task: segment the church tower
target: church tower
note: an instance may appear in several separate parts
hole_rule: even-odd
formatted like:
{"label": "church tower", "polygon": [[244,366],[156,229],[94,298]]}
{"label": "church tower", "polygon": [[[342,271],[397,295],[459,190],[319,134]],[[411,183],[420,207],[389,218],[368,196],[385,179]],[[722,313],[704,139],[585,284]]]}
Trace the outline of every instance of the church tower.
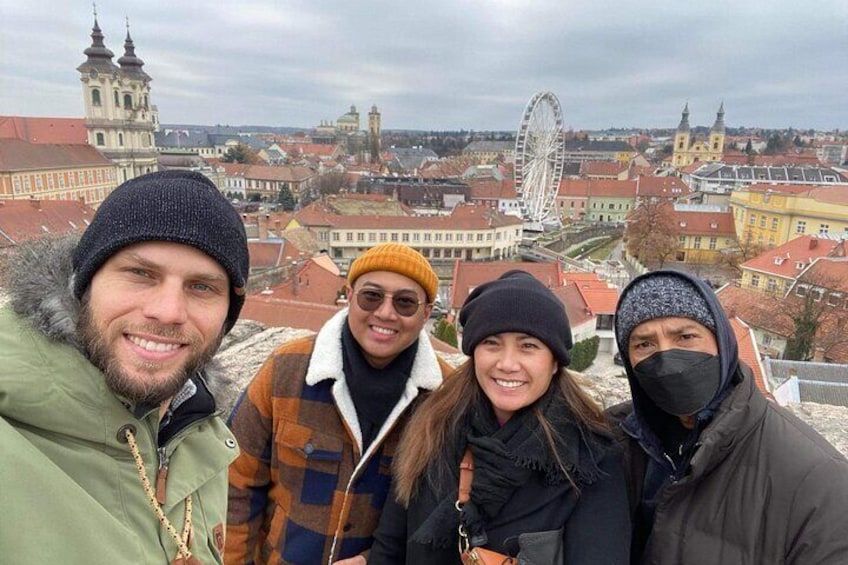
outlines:
{"label": "church tower", "polygon": [[117,65],[112,62],[113,52],[105,47],[104,38],[95,13],[91,36],[92,44],[84,52],[87,58],[77,69],[81,76],[85,111],[85,120],[89,143],[97,148],[117,166],[119,183],[157,169],[157,157],[154,141],[154,133],[158,128],[158,111],[150,102],[150,76],[142,70],[144,63],[136,55],[128,24],[123,56],[118,59]]}
{"label": "church tower", "polygon": [[688,154],[690,146],[690,132],[688,103],[687,101],[682,114],[682,118],[676,132],[674,141],[672,165],[676,167],[681,167],[688,164]]}
{"label": "church tower", "polygon": [[723,101],[720,105],[715,122],[710,131],[709,136],[709,150],[711,161],[719,161],[722,159],[725,136]]}
{"label": "church tower", "polygon": [[378,110],[376,105],[372,105],[371,111],[369,112],[368,129],[370,156],[372,163],[378,163],[380,160],[381,144],[381,115]]}

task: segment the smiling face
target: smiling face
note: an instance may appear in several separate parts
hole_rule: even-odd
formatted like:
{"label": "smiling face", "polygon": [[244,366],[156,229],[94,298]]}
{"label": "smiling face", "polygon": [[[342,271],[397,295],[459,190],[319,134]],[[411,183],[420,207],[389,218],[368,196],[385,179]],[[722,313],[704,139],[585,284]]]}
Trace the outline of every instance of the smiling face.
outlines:
{"label": "smiling face", "polygon": [[229,305],[229,279],[223,267],[209,256],[191,246],[166,242],[143,242],[119,250],[97,271],[85,296],[79,322],[79,335],[92,363],[104,372],[108,384],[115,393],[135,403],[161,404],[177,393],[190,376],[210,359],[219,346]]}
{"label": "smiling face", "polygon": [[[403,275],[387,271],[373,271],[362,275],[354,281],[353,287],[347,287],[347,296],[349,303],[348,323],[355,339],[361,348],[365,358],[372,367],[379,368],[385,367],[416,340],[430,314],[433,305],[427,304],[426,292],[417,282]],[[375,311],[369,312],[362,309],[357,302],[356,293],[361,290],[379,290],[392,295],[401,292],[413,292],[421,304],[412,316],[406,317],[399,315],[393,306],[391,297],[387,296]]]}
{"label": "smiling face", "polygon": [[553,376],[558,370],[558,365],[549,348],[540,340],[527,334],[510,332],[498,334],[485,338],[474,348],[473,355],[476,379],[484,393],[492,403],[496,417],[502,423],[506,421],[518,410],[534,403],[548,390]]}

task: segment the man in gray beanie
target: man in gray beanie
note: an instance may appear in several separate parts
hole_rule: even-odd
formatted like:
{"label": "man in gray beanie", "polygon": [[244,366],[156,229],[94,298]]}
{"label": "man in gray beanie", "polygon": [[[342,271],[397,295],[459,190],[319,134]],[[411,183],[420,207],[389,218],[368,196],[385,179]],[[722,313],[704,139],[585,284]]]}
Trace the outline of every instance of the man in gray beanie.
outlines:
{"label": "man in gray beanie", "polygon": [[669,564],[836,564],[848,563],[848,522],[843,515],[848,502],[848,463],[836,449],[794,415],[766,399],[757,387],[749,368],[739,361],[734,331],[712,290],[702,280],[674,270],[660,270],[637,277],[623,291],[617,307],[615,325],[616,338],[630,384],[633,402],[612,409],[628,439],[627,471],[633,506],[632,563]]}
{"label": "man in gray beanie", "polygon": [[11,303],[0,310],[0,495],[0,560],[7,563],[124,564],[221,563],[226,515],[228,465],[238,454],[236,442],[217,412],[207,365],[237,318],[243,304],[249,266],[246,233],[238,214],[211,182],[199,173],[173,171],[147,174],[120,185],[104,200],[81,239],[44,240],[22,248],[7,268]]}

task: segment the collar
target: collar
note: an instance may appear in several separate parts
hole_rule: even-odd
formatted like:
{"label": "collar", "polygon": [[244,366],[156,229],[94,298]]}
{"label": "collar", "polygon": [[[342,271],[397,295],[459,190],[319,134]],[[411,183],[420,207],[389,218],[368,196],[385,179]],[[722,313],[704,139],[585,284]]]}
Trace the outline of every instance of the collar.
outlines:
{"label": "collar", "polygon": [[[349,310],[345,308],[333,316],[321,329],[315,339],[315,344],[305,379],[307,385],[313,386],[325,380],[344,380],[343,369],[343,357],[342,332]],[[435,390],[442,382],[441,371],[435,351],[425,330],[421,329],[410,376],[407,382],[406,390],[414,389]]]}

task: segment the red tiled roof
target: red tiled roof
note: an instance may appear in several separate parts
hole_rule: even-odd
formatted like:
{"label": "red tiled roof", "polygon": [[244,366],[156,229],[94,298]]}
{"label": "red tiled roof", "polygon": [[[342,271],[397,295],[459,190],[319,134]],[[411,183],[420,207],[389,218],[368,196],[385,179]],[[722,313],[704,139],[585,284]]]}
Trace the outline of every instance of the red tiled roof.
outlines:
{"label": "red tiled roof", "polygon": [[485,206],[476,206],[472,204],[462,204],[455,207],[450,216],[359,216],[335,214],[315,208],[309,207],[297,213],[296,219],[302,226],[330,226],[340,229],[375,229],[398,230],[420,229],[435,230],[469,230],[522,225],[521,218],[500,213]]}
{"label": "red tiled roof", "polygon": [[17,139],[37,144],[79,144],[88,145],[87,129],[83,118],[61,118],[10,116],[0,116],[0,139]]}
{"label": "red tiled roof", "polygon": [[635,180],[586,179],[574,179],[566,178],[561,181],[558,193],[559,197],[580,197],[633,198],[637,195],[637,184]]}
{"label": "red tiled roof", "polygon": [[0,139],[0,171],[19,171],[57,169],[98,166],[112,166],[112,162],[104,156],[94,146],[79,144],[37,144],[15,139]]}
{"label": "red tiled roof", "polygon": [[501,181],[493,178],[481,178],[477,179],[473,178],[463,181],[471,187],[470,195],[473,200],[486,199],[514,199],[518,196],[515,191],[515,184],[513,179],[505,179]]}
{"label": "red tiled roof", "polygon": [[618,289],[609,287],[601,281],[597,281],[601,284],[591,283],[584,281],[574,283],[584,297],[590,309],[594,315],[611,315],[615,313],[619,295]]}
{"label": "red tiled roof", "polygon": [[58,236],[84,232],[94,214],[94,209],[80,201],[44,200],[0,200],[0,248],[18,244],[25,241],[46,236]]}
{"label": "red tiled roof", "polygon": [[[833,291],[840,292],[844,294],[848,294],[848,258],[843,257],[821,257],[816,259],[798,278],[802,281]],[[840,242],[840,248],[844,250],[844,242]]]}
{"label": "red tiled roof", "polygon": [[627,169],[627,166],[615,161],[584,161],[580,167],[580,174],[589,177],[596,176],[616,177]]}
{"label": "red tiled roof", "polygon": [[676,227],[681,235],[701,235],[731,237],[736,238],[733,214],[729,211],[718,212],[706,211],[686,211],[674,210],[672,213]]}
{"label": "red tiled roof", "polygon": [[675,176],[660,177],[652,176],[639,176],[637,179],[637,194],[641,197],[676,198],[690,195],[693,191],[684,181]]}
{"label": "red tiled roof", "polygon": [[833,252],[839,242],[827,239],[820,239],[810,235],[802,235],[783,244],[773,249],[766,251],[741,265],[742,270],[753,270],[788,279],[794,279],[802,272],[796,264],[801,263],[805,267],[818,257],[823,257]]}
{"label": "red tiled roof", "polygon": [[716,292],[722,306],[728,317],[737,317],[749,325],[783,337],[788,337],[794,333],[794,326],[790,318],[780,309],[778,300],[773,297],[766,297],[760,292],[742,288],[732,285],[728,285]]}
{"label": "red tiled roof", "polygon": [[277,299],[307,302],[316,304],[335,305],[339,291],[343,289],[346,283],[345,278],[331,272],[309,259],[299,268],[293,277],[261,293],[263,295]]}
{"label": "red tiled roof", "polygon": [[528,272],[550,289],[562,287],[564,282],[559,264],[555,263],[494,262],[474,262],[456,261],[454,270],[449,308],[456,309],[460,308],[472,290],[483,283],[496,279],[508,271],[518,269]]}
{"label": "red tiled roof", "polygon": [[570,325],[575,328],[595,318],[584,296],[575,283],[568,283],[563,287],[552,289],[555,295],[563,302]]}
{"label": "red tiled roof", "polygon": [[272,327],[287,327],[312,330],[317,332],[341,307],[333,305],[317,304],[308,302],[280,299],[259,294],[247,296],[240,317],[241,319],[254,320]]}
{"label": "red tiled roof", "polygon": [[730,322],[734,332],[737,342],[739,359],[751,368],[756,386],[767,396],[771,396],[770,392],[767,388],[763,377],[764,373],[758,348],[751,328],[743,321],[737,317],[731,317]]}

